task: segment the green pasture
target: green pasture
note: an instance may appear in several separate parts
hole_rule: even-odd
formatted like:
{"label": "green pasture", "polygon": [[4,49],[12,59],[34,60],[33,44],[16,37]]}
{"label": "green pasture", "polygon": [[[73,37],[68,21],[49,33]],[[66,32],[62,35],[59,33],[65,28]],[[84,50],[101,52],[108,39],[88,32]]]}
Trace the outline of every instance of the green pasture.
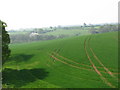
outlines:
{"label": "green pasture", "polygon": [[[9,60],[7,61],[3,67],[3,87],[8,88],[60,88],[109,88],[118,87],[117,77],[118,75],[118,41],[117,36],[118,38],[118,33],[116,32],[112,32],[108,33],[98,34],[93,35],[75,36],[75,37],[59,39],[46,41],[28,43],[16,44],[11,44],[10,47],[11,51],[11,56]],[[112,84],[110,85],[106,84],[105,80],[102,80],[101,77],[95,70],[88,59],[88,56],[86,56],[86,53],[85,46],[92,61],[98,70],[107,81],[108,82]],[[107,68],[113,73],[114,77],[111,77],[111,75],[107,73],[107,72],[94,57],[90,49],[91,47],[97,57],[101,62]],[[63,33],[68,34],[67,30]],[[58,34],[57,30],[55,34],[53,35]],[[73,33],[72,31],[68,33]]]}
{"label": "green pasture", "polygon": [[86,35],[91,33],[87,30],[80,30],[76,29],[68,30],[60,29],[52,32],[48,32],[44,34],[47,35],[56,35],[54,36],[61,35],[65,35],[72,36],[77,34],[82,35]]}

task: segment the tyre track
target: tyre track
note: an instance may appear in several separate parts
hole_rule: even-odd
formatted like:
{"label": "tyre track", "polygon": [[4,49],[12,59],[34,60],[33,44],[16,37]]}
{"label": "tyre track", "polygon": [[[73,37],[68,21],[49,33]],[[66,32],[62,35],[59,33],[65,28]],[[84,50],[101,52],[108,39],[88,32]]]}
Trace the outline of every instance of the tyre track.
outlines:
{"label": "tyre track", "polygon": [[[88,80],[86,78],[76,77],[74,78],[81,79]],[[47,66],[53,68],[52,65],[48,64],[46,64]],[[97,81],[101,81],[97,79],[89,79],[95,81],[93,80]],[[50,60],[48,61],[52,63],[50,64],[54,63],[54,62]],[[68,76],[75,77],[72,75],[73,76],[70,75]],[[95,70],[90,69],[93,71]],[[58,70],[60,71],[59,68]],[[65,72],[64,74],[66,74]],[[80,69],[81,69],[81,68],[80,67]],[[61,70],[61,72],[62,72],[62,71]],[[67,73],[67,75],[68,75],[68,74]]]}
{"label": "tyre track", "polygon": [[61,60],[54,56],[49,54],[51,58],[55,59],[55,60],[63,63],[67,65],[78,69],[82,69],[91,71],[95,71],[94,70],[81,67],[73,65]]}
{"label": "tyre track", "polygon": [[[74,75],[70,75],[67,73],[63,73],[64,72],[59,69],[56,69],[60,71],[60,73],[62,73],[71,77],[78,79],[82,80],[80,79],[89,80],[88,79],[86,79],[87,78],[75,77]],[[53,69],[54,69],[50,64],[46,64],[47,66]],[[89,79],[90,80],[94,81],[98,81],[99,82],[101,80],[93,79]]]}
{"label": "tyre track", "polygon": [[[58,53],[60,52],[60,47],[59,49],[55,49],[52,51],[55,51],[51,53],[54,57],[55,54],[53,53],[55,52]],[[53,62],[54,64],[55,60],[53,57]]]}
{"label": "tyre track", "polygon": [[114,76],[112,72],[107,68],[105,66],[96,55],[93,50],[90,46],[90,44],[91,36],[88,40],[88,46],[93,55],[96,60],[104,69],[105,70],[106,70],[109,75],[114,78],[116,78],[116,76]]}
{"label": "tyre track", "polygon": [[[83,65],[89,67],[93,67],[91,65],[83,64],[84,63],[79,63],[73,60],[67,58],[58,54],[60,52],[61,48],[57,48],[59,49],[54,49],[52,53],[52,55],[60,57],[64,59],[65,60],[78,64]],[[113,72],[113,74],[120,74],[120,73]],[[116,70],[117,69],[111,68],[108,69]],[[104,68],[99,66],[98,66],[97,68]],[[103,70],[103,72],[104,72],[104,71]]]}
{"label": "tyre track", "polygon": [[[67,65],[81,70],[82,69],[87,70],[89,69],[78,67],[79,66],[75,66],[64,61],[63,61],[52,55],[49,56],[53,58],[57,61],[59,61]],[[115,88],[115,86],[114,86],[109,82],[105,80],[107,79],[101,76],[103,75],[96,69],[98,68],[94,69],[99,72],[99,74],[101,77],[100,78],[109,86],[113,88]],[[93,69],[92,71],[94,71]],[[94,65],[94,67],[95,67],[95,66]]]}
{"label": "tyre track", "polygon": [[[61,57],[63,59],[77,64],[85,66],[92,67],[91,65],[88,65],[76,62],[72,60],[62,56],[55,52],[53,52],[55,56]],[[99,72],[107,73],[108,72],[102,71]],[[102,67],[96,67],[99,68],[104,68]],[[119,74],[117,73],[112,73],[115,74]],[[91,68],[91,70],[92,70],[92,69]]]}
{"label": "tyre track", "polygon": [[76,64],[82,65],[90,67],[92,67],[92,66],[80,63],[76,62],[75,61],[62,56],[55,52],[53,52],[54,54],[55,55],[64,59],[65,60],[72,62]]}
{"label": "tyre track", "polygon": [[103,80],[103,82],[112,88],[117,88],[109,82],[101,73],[96,67],[90,57],[88,53],[86,45],[86,40],[88,39],[85,39],[84,43],[84,47],[86,55],[88,58],[88,59],[90,62],[92,66],[98,75],[100,76],[101,80]]}

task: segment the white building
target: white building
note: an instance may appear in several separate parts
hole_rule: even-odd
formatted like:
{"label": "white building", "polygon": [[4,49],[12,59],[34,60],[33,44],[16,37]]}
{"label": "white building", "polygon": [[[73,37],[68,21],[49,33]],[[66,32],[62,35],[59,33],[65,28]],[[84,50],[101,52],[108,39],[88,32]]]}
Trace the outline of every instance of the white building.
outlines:
{"label": "white building", "polygon": [[29,36],[31,39],[31,37],[35,37],[40,35],[41,34],[32,32]]}

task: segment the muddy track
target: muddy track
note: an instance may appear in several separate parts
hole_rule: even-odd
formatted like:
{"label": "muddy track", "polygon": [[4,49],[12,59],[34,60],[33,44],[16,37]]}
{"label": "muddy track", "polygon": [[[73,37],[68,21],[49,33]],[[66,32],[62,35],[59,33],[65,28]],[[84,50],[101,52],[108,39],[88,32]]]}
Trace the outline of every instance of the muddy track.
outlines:
{"label": "muddy track", "polygon": [[[85,66],[92,67],[91,65],[88,65],[76,62],[72,60],[62,56],[57,53],[53,52],[55,56],[61,57],[63,59],[77,64]],[[102,71],[99,72],[107,73],[108,72]],[[102,67],[96,67],[99,68],[104,68]],[[112,73],[115,74],[119,74],[117,73]],[[92,70],[92,69],[91,68],[91,70]]]}
{"label": "muddy track", "polygon": [[[59,49],[54,49],[52,53],[52,55],[60,57],[65,60],[78,64],[90,67],[93,67],[91,65],[83,64],[84,63],[79,63],[67,58],[62,56],[58,54],[60,52],[61,48],[57,48]],[[114,74],[120,74],[120,73],[114,72],[111,73]],[[102,66],[98,66],[100,67],[96,67],[99,68],[104,68]],[[108,69],[116,70],[117,69],[111,68]],[[102,71],[99,72],[107,73],[108,72]],[[53,63],[54,65],[54,62]]]}
{"label": "muddy track", "polygon": [[[58,61],[60,60],[61,63],[62,62],[64,64],[66,64],[71,67],[75,67],[74,68],[86,70],[95,72],[93,69],[83,68],[80,67],[72,64],[70,64],[66,62],[61,60],[60,59],[58,60],[56,60],[56,58],[58,59],[57,57],[53,56],[49,54],[51,58],[55,59],[54,60]],[[102,71],[99,72],[107,73],[108,72]],[[51,63],[56,64],[52,61],[49,62],[53,62]],[[117,74],[119,73],[115,73],[113,74]]]}
{"label": "muddy track", "polygon": [[[54,54],[55,55],[64,59],[65,60],[78,64],[85,66],[92,67],[91,65],[83,64],[84,63],[79,63],[75,61],[65,57],[60,55],[61,54],[59,54],[55,52],[53,52]],[[108,69],[112,69],[114,70],[116,69],[110,68]],[[96,67],[99,68],[104,68],[102,67]]]}
{"label": "muddy track", "polygon": [[[61,48],[58,49],[54,49],[52,53],[54,56],[57,56],[63,58],[64,60],[70,61],[70,62],[76,63],[76,64],[80,64],[80,65],[87,66],[87,67],[92,67],[91,65],[83,64],[83,63],[79,63],[75,61],[65,57],[58,54],[60,52]],[[104,68],[102,66],[98,66],[97,68]],[[117,72],[113,72],[113,74],[119,74]],[[113,68],[108,68],[108,69],[117,70]],[[119,73],[120,74],[120,73]]]}
{"label": "muddy track", "polygon": [[93,55],[96,60],[104,69],[105,70],[106,70],[109,75],[114,78],[116,78],[116,76],[114,76],[112,72],[107,68],[105,66],[96,55],[93,50],[90,46],[90,44],[91,36],[88,40],[88,46]]}
{"label": "muddy track", "polygon": [[67,65],[78,69],[82,69],[90,71],[95,71],[91,69],[90,69],[77,66],[76,66],[72,64],[67,63],[67,62],[61,60],[54,56],[50,54],[49,54],[51,58],[55,59],[57,61],[62,62],[62,63]]}
{"label": "muddy track", "polygon": [[100,76],[101,80],[103,80],[103,82],[112,88],[117,88],[109,82],[101,73],[97,68],[91,59],[87,50],[87,46],[86,43],[87,39],[85,39],[84,43],[84,47],[86,55],[88,58],[88,59],[90,62],[96,73]]}
{"label": "muddy track", "polygon": [[[61,63],[61,60],[57,58],[53,56],[50,57],[53,57],[55,60],[59,61],[60,60]],[[68,65],[75,68],[82,69],[78,67],[73,66],[75,65],[71,66],[70,64]],[[48,67],[52,67],[50,64],[46,64]],[[76,77],[74,78],[81,79],[85,79],[83,78]],[[93,79],[92,80],[100,81],[101,80]],[[66,62],[62,62],[62,63],[67,64]],[[51,63],[54,62],[50,60]],[[70,76],[72,77],[71,74]],[[103,80],[105,79],[104,77]],[[90,80],[91,80],[91,79],[90,78]],[[113,87],[114,89],[114,86]]]}
{"label": "muddy track", "polygon": [[[59,53],[60,52],[60,48],[56,49],[54,49],[53,52],[50,53],[54,56],[55,55],[54,52]],[[53,63],[56,61],[54,60],[56,59],[52,58],[54,62]],[[48,52],[48,54],[49,54],[49,53]]]}
{"label": "muddy track", "polygon": [[79,63],[75,61],[62,56],[55,52],[53,52],[54,54],[55,55],[64,59],[65,60],[72,62],[76,64],[83,65],[83,66],[92,67],[92,66],[80,63]]}

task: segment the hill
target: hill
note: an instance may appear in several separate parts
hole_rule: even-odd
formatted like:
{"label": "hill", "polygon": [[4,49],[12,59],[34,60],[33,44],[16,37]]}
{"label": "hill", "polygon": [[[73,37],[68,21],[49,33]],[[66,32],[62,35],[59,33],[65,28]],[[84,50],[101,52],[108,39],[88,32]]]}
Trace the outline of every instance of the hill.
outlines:
{"label": "hill", "polygon": [[31,88],[113,88],[118,87],[118,79],[117,77],[119,73],[118,72],[118,36],[117,32],[110,32],[108,33],[98,34],[81,36],[77,36],[69,38],[45,41],[28,43],[16,44],[11,44],[10,47],[12,51],[12,53],[10,59],[3,67],[4,67],[3,76],[4,77],[3,82],[3,87],[10,87]]}

